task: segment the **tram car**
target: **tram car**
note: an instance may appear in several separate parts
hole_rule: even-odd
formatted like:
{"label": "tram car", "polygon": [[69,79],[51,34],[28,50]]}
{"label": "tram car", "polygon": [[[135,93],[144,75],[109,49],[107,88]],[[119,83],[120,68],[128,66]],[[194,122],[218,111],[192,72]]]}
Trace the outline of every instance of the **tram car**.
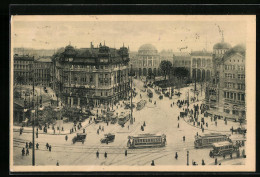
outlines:
{"label": "tram car", "polygon": [[114,114],[111,118],[111,124],[115,124],[117,121],[117,116],[115,115]]}
{"label": "tram car", "polygon": [[243,127],[239,127],[236,129],[231,128],[230,131],[233,132],[241,134],[245,134],[247,131],[247,129]]}
{"label": "tram car", "polygon": [[218,133],[209,133],[211,134],[207,134],[196,136],[195,135],[195,139],[194,144],[195,148],[199,148],[212,147],[213,142],[214,143],[226,141],[232,141],[229,139],[229,135],[222,134]]}
{"label": "tram car", "polygon": [[128,138],[127,147],[131,149],[132,148],[143,148],[160,147],[164,147],[166,144],[166,135],[164,134],[160,135],[150,134],[141,134],[137,136],[128,136]]}
{"label": "tram car", "polygon": [[145,100],[141,100],[141,101],[137,103],[136,109],[139,110],[143,109],[146,104],[146,101]]}
{"label": "tram car", "polygon": [[147,89],[147,94],[149,98],[152,98],[153,96],[153,92],[149,89]]}
{"label": "tram car", "polygon": [[232,153],[237,152],[239,151],[239,147],[238,146],[233,144],[234,143],[227,141],[223,141],[225,142],[213,143],[213,150],[210,151],[209,156],[214,158],[216,156],[220,156],[234,154]]}
{"label": "tram car", "polygon": [[121,113],[118,118],[118,124],[122,126],[130,119],[130,115],[129,112],[124,113],[126,112],[121,112]]}

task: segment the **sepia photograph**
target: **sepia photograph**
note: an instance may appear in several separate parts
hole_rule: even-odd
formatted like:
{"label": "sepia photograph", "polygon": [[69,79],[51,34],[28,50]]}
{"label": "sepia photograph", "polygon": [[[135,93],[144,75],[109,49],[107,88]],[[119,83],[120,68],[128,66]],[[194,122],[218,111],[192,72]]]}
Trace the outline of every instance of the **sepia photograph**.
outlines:
{"label": "sepia photograph", "polygon": [[255,104],[256,16],[252,15],[26,15],[11,15],[10,81],[10,172],[51,171],[210,171],[255,171],[256,156],[255,135]]}

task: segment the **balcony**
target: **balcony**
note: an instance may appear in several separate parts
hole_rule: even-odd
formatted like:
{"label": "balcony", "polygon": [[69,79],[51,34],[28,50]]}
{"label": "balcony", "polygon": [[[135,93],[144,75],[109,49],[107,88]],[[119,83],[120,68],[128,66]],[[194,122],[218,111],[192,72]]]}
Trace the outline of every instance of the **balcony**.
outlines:
{"label": "balcony", "polygon": [[245,101],[237,100],[235,100],[226,98],[223,100],[227,103],[235,104],[244,105],[245,103]]}

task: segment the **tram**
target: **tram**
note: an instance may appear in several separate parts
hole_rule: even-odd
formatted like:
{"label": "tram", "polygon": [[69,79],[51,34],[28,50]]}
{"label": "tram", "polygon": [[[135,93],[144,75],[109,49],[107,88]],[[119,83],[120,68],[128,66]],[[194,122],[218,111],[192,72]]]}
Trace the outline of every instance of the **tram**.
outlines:
{"label": "tram", "polygon": [[221,142],[226,141],[232,141],[229,139],[229,135],[222,134],[218,133],[209,133],[211,134],[207,134],[196,136],[195,137],[194,145],[196,149],[197,148],[211,147],[213,143]]}
{"label": "tram", "polygon": [[210,151],[209,156],[214,158],[214,156],[218,156],[227,155],[233,154],[235,152],[239,151],[239,147],[238,146],[233,144],[234,143],[227,141],[223,141],[225,142],[213,143],[213,150]]}
{"label": "tram", "polygon": [[121,113],[118,118],[118,124],[122,126],[130,119],[130,115],[129,112],[125,113],[126,112],[121,112]]}
{"label": "tram", "polygon": [[128,140],[127,145],[128,148],[140,148],[163,147],[166,145],[166,135],[164,134],[160,135],[150,134],[141,134],[137,136],[128,136]]}
{"label": "tram", "polygon": [[147,89],[147,94],[149,98],[152,98],[153,96],[153,92],[149,89]]}
{"label": "tram", "polygon": [[140,110],[144,108],[146,104],[146,100],[142,100],[138,102],[136,108],[138,110]]}

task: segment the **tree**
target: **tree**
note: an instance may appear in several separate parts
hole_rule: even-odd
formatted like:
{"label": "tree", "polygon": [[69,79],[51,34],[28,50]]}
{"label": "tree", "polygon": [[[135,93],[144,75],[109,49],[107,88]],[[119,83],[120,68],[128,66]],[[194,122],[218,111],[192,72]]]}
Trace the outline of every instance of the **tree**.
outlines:
{"label": "tree", "polygon": [[163,60],[162,62],[161,60],[160,67],[161,71],[162,70],[164,77],[165,75],[165,79],[166,81],[166,76],[170,74],[170,72],[172,69],[172,63],[169,61]]}
{"label": "tree", "polygon": [[19,84],[20,86],[20,98],[22,94],[21,93],[21,85],[24,84],[25,80],[25,77],[21,75],[17,75],[15,79],[16,84]]}
{"label": "tree", "polygon": [[175,68],[174,69],[174,73],[175,77],[177,77],[181,82],[181,84],[184,77],[189,78],[189,70],[184,67],[177,67]]}

